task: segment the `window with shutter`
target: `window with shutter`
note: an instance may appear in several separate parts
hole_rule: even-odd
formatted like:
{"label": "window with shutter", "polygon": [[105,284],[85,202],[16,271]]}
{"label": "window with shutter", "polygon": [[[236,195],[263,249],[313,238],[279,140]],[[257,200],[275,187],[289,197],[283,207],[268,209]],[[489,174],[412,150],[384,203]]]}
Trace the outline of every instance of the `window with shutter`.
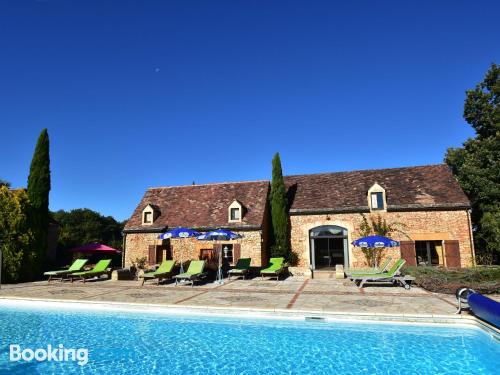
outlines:
{"label": "window with shutter", "polygon": [[386,196],[385,189],[381,186],[376,183],[368,190],[368,204],[371,211],[385,211],[387,203],[386,202]]}
{"label": "window with shutter", "polygon": [[155,265],[156,263],[157,254],[156,251],[156,246],[154,245],[149,245],[148,250],[148,261],[149,265]]}
{"label": "window with shutter", "polygon": [[401,258],[405,260],[407,266],[416,266],[416,258],[415,243],[412,241],[400,241],[400,246]]}
{"label": "window with shutter", "polygon": [[445,240],[444,243],[444,249],[446,262],[446,266],[449,267],[455,267],[460,268],[461,266],[460,255],[460,250],[459,241],[457,240]]}
{"label": "window with shutter", "polygon": [[241,245],[239,244],[234,244],[233,247],[233,263],[236,264],[240,258],[241,256]]}

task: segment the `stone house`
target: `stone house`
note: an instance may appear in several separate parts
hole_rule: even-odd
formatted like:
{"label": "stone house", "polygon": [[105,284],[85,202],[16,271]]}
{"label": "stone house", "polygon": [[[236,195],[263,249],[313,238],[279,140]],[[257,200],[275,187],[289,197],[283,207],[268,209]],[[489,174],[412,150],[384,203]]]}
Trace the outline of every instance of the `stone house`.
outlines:
{"label": "stone house", "polygon": [[[339,263],[346,267],[366,267],[366,261],[361,249],[352,246],[350,242],[359,237],[359,228],[364,214],[368,220],[381,218],[392,224],[399,224],[402,230],[391,237],[402,242],[400,248],[384,249],[384,256],[391,256],[394,260],[402,256],[409,265],[439,265],[447,267],[467,267],[474,263],[474,254],[470,216],[470,203],[446,165],[412,167],[290,176],[286,176],[290,213],[291,249],[298,257],[298,272],[305,273],[327,271]],[[167,258],[180,259],[182,250],[184,259],[210,258],[219,247],[226,249],[229,263],[233,264],[241,257],[252,257],[252,266],[266,265],[268,256],[269,210],[267,200],[270,188],[269,181],[222,183],[148,189],[124,229],[124,265],[128,267],[135,258],[146,257],[151,265]],[[239,240],[213,244],[193,239],[157,240],[158,234],[177,226],[191,227],[200,231],[225,227],[244,236]]]}
{"label": "stone house", "polygon": [[299,265],[305,269],[320,270],[340,263],[346,267],[366,267],[367,263],[361,249],[351,245],[352,241],[360,237],[359,230],[364,214],[368,220],[382,218],[390,224],[399,224],[401,231],[390,236],[401,242],[400,248],[384,249],[384,255],[395,259],[403,257],[409,265],[439,265],[447,267],[467,267],[473,264],[474,254],[470,215],[470,203],[446,165],[431,165],[426,166],[291,176],[284,178],[288,188],[290,207],[291,248],[299,257]]}
{"label": "stone house", "polygon": [[[156,264],[165,259],[185,260],[196,259],[213,259],[219,248],[223,249],[228,263],[233,264],[241,257],[252,258],[252,266],[257,267],[267,263],[268,219],[268,209],[267,200],[269,189],[269,181],[221,183],[154,188],[148,189],[124,229],[124,266],[130,266],[136,258],[146,257],[149,264]],[[201,232],[220,228],[227,229],[242,235],[240,239],[229,241],[202,241],[192,238],[159,240],[158,236],[170,228],[185,227],[193,228]]]}

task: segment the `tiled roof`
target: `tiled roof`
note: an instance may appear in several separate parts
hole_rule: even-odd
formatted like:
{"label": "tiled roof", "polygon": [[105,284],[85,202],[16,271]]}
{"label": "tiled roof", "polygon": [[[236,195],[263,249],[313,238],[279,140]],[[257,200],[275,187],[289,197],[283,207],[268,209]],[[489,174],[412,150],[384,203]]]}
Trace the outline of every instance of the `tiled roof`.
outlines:
{"label": "tiled roof", "polygon": [[[256,229],[261,227],[263,222],[269,186],[269,181],[222,183],[153,188],[147,190],[125,227],[125,231],[161,231],[167,227],[171,228],[180,226],[196,228],[217,228],[222,227],[238,229]],[[244,206],[244,215],[241,223],[228,223],[228,209],[233,200],[237,200]],[[160,214],[152,225],[142,226],[142,211],[148,204],[156,206]]]}
{"label": "tiled roof", "polygon": [[335,212],[350,211],[368,211],[367,192],[372,185],[376,183],[385,188],[388,210],[393,210],[455,208],[468,208],[470,203],[446,164],[399,168],[302,175],[286,176],[285,181],[288,188],[291,213],[331,211]]}
{"label": "tiled roof", "polygon": [[[288,190],[291,214],[330,212],[369,212],[367,197],[368,189],[376,183],[385,188],[388,211],[403,210],[453,209],[470,208],[470,203],[447,166],[442,164],[424,166],[302,175],[286,176],[285,180]],[[203,229],[214,228],[253,229],[260,228],[263,222],[270,181],[251,182],[219,183],[212,184],[154,188],[148,189],[125,227],[125,231],[161,231],[167,228],[182,226]],[[245,214],[241,223],[228,223],[228,207],[235,199],[244,206]],[[161,213],[152,225],[142,226],[142,210],[149,204]]]}

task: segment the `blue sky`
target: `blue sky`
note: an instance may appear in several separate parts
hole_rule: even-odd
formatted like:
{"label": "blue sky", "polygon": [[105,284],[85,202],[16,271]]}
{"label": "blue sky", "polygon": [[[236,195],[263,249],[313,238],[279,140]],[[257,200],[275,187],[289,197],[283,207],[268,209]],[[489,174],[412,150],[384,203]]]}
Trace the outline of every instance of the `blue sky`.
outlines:
{"label": "blue sky", "polygon": [[87,207],[123,220],[129,216],[147,187],[196,183],[265,179],[270,177],[272,155],[279,150],[285,174],[294,174],[441,163],[447,147],[458,146],[473,133],[462,118],[464,91],[479,82],[492,62],[500,62],[498,15],[500,11],[499,1],[231,1],[96,1],[0,1],[0,177],[24,187],[34,146],[41,128],[48,127],[51,143],[52,175],[51,210]]}

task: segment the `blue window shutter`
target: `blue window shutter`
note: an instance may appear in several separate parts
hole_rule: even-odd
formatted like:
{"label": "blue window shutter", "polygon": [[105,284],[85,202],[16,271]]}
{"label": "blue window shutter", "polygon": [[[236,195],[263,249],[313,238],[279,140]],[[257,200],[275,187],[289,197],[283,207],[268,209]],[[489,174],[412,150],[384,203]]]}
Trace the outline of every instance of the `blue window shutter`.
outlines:
{"label": "blue window shutter", "polygon": [[383,193],[379,192],[377,194],[377,205],[379,209],[383,209],[384,207],[383,197]]}

